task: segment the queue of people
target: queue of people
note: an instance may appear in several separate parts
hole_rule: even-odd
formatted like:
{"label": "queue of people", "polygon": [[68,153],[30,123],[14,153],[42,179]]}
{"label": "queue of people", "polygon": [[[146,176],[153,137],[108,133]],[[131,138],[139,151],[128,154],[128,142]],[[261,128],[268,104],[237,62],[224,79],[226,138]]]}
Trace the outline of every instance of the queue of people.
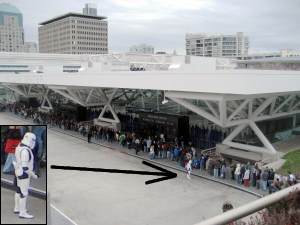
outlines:
{"label": "queue of people", "polygon": [[116,131],[114,129],[102,127],[87,123],[78,122],[73,118],[58,111],[51,115],[39,112],[19,106],[13,105],[7,105],[8,110],[25,118],[32,118],[34,123],[41,124],[39,123],[47,124],[58,127],[63,130],[67,130],[79,133],[85,137],[87,136],[88,142],[91,143],[91,139],[109,142],[117,142],[123,148],[133,149],[137,155],[140,151],[149,154],[150,160],[161,159],[165,159],[173,161],[189,171],[187,179],[190,179],[190,172],[192,168],[199,169],[205,171],[215,179],[226,179],[228,172],[231,176],[230,179],[234,180],[238,184],[247,187],[252,186],[267,192],[272,193],[286,186],[290,186],[298,180],[291,172],[285,181],[281,175],[275,178],[275,171],[271,168],[263,168],[263,162],[259,161],[252,166],[249,161],[246,165],[233,160],[229,163],[223,158],[212,153],[202,151],[198,157],[196,149],[192,146],[187,146],[182,136],[173,140],[166,140],[163,133],[154,136],[144,137],[140,136],[136,133],[132,132]]}

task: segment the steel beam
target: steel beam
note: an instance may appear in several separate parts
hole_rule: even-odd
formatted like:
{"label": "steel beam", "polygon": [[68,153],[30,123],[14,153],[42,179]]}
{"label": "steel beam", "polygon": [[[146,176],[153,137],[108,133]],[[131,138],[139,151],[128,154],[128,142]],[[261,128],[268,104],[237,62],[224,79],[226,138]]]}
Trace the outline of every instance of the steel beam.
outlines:
{"label": "steel beam", "polygon": [[169,97],[168,95],[168,98],[190,110],[205,118],[222,127],[222,124],[220,120],[211,114],[207,112],[199,107],[183,99],[173,97]]}

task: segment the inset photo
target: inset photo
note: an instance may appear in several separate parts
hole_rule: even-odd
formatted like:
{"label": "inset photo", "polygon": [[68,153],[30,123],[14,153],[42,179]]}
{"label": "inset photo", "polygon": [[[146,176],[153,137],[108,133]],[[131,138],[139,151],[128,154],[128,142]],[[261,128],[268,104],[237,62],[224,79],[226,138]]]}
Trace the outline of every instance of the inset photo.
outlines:
{"label": "inset photo", "polygon": [[0,126],[1,134],[0,138],[1,142],[1,224],[46,224],[47,218],[47,133],[47,126],[43,125],[39,126],[17,126]]}

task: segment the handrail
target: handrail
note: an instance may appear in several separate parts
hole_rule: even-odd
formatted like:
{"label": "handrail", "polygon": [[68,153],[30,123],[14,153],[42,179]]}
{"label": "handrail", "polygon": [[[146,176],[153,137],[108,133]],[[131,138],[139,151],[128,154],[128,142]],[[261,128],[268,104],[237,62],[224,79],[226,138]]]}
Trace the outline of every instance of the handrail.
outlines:
{"label": "handrail", "polygon": [[226,212],[217,216],[211,218],[199,223],[195,224],[196,225],[219,225],[226,224],[244,217],[256,212],[262,209],[275,203],[288,196],[290,192],[294,192],[296,189],[300,190],[300,183],[297,184],[292,186],[284,189],[280,191],[267,196],[242,206]]}

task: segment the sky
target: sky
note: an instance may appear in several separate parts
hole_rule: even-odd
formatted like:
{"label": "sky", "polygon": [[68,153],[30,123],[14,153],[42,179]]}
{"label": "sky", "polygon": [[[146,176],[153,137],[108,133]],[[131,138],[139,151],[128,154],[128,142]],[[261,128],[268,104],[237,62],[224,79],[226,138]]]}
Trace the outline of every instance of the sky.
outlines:
{"label": "sky", "polygon": [[204,33],[210,35],[232,35],[242,31],[250,40],[250,53],[278,52],[282,49],[290,48],[300,52],[300,0],[294,0],[176,0],[65,0],[0,0],[0,3],[8,3],[14,5],[22,12],[25,34],[25,41],[33,41],[38,42],[38,23],[42,22],[56,16],[70,12],[76,12],[81,13],[86,3],[96,3],[98,8],[98,15],[107,16],[108,26],[108,38],[109,52],[129,52],[130,46],[145,43],[154,46],[155,52],[160,51],[171,53],[175,50],[180,54],[185,54],[185,37],[186,33]]}

